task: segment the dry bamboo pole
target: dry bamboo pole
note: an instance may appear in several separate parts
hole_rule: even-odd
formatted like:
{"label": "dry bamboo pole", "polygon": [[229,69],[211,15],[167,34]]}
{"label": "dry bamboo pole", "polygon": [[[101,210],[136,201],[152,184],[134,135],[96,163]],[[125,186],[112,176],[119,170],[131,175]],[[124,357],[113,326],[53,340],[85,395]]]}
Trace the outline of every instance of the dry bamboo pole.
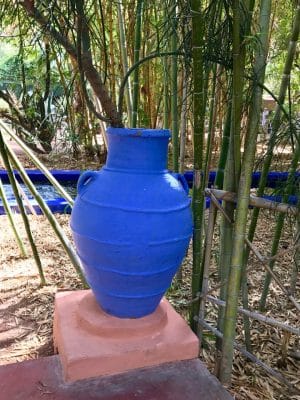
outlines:
{"label": "dry bamboo pole", "polygon": [[18,189],[16,184],[16,180],[12,170],[10,160],[8,149],[4,140],[2,132],[0,130],[0,153],[3,160],[4,165],[7,171],[9,179],[11,185],[21,214],[26,232],[32,251],[35,262],[40,276],[41,286],[43,286],[46,284],[46,280],[44,274],[41,262],[38,251],[33,238],[28,217],[25,210],[21,197],[19,195]]}
{"label": "dry bamboo pole", "polygon": [[48,206],[44,201],[40,195],[31,181],[22,165],[16,156],[9,147],[4,141],[7,151],[8,156],[9,156],[18,170],[23,181],[27,186],[30,191],[35,198],[37,202],[53,229],[58,238],[62,244],[80,278],[85,286],[88,287],[84,276],[82,271],[80,259],[78,257],[72,245],[67,238],[63,230],[52,213]]}
{"label": "dry bamboo pole", "polygon": [[15,222],[13,214],[7,199],[6,195],[1,179],[0,180],[0,197],[2,200],[4,208],[14,234],[16,240],[20,250],[22,256],[24,257],[28,256],[23,242],[21,236],[18,231],[17,226]]}
{"label": "dry bamboo pole", "polygon": [[[256,312],[245,309],[241,307],[238,307],[238,312],[249,317],[250,318],[261,322],[268,325],[276,327],[291,333],[297,336],[300,336],[300,328],[298,328],[294,327],[282,322],[275,319]],[[205,296],[205,298],[210,302],[219,306],[224,307],[226,306],[226,302],[224,301],[209,295]]]}
{"label": "dry bamboo pole", "polygon": [[[234,344],[234,348],[255,364],[264,369],[268,374],[272,376],[280,382],[286,385],[290,390],[294,392],[299,393],[299,390],[296,388],[289,382],[287,380],[281,373],[276,370],[275,370],[256,357],[234,341],[233,346]],[[198,324],[201,324],[203,327],[211,332],[217,337],[222,340],[223,340],[223,334],[217,329],[211,326],[211,325],[204,321],[198,320],[197,316]]]}
{"label": "dry bamboo pole", "polygon": [[[255,207],[276,211],[282,213],[286,213],[295,216],[299,214],[299,211],[297,207],[284,203],[274,202],[274,201],[255,196],[250,194],[249,199],[249,205]],[[209,196],[211,192],[218,200],[223,200],[227,202],[236,203],[237,201],[237,194],[228,191],[215,189],[205,189],[205,193]]]}
{"label": "dry bamboo pole", "polygon": [[74,203],[74,201],[71,197],[64,189],[48,170],[38,159],[34,154],[22,141],[8,126],[4,121],[0,119],[0,126],[22,149],[26,154],[32,161],[44,174],[51,183],[67,202],[72,207]]}

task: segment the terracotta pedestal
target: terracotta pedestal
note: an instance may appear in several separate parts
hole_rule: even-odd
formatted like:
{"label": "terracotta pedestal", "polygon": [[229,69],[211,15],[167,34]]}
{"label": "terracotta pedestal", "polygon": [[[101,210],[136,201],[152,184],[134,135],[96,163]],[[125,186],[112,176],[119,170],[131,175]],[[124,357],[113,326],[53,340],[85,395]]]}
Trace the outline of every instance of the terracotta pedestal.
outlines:
{"label": "terracotta pedestal", "polygon": [[97,304],[91,291],[62,292],[56,295],[54,321],[54,344],[60,356],[65,380],[72,381],[104,375],[110,375],[138,368],[156,365],[168,362],[197,358],[198,354],[198,339],[190,329],[184,320],[175,311],[166,299],[162,300],[156,311],[151,315],[137,319],[121,319],[106,314]]}

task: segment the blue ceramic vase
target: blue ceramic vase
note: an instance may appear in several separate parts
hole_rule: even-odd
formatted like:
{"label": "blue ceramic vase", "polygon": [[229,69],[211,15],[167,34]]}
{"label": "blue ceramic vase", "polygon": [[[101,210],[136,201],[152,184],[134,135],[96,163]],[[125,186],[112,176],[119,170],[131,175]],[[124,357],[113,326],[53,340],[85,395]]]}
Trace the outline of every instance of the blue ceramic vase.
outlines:
{"label": "blue ceramic vase", "polygon": [[106,313],[122,318],[135,318],[142,317],[154,312],[164,294],[168,288],[187,250],[192,232],[192,222],[187,183],[180,174],[170,174],[166,168],[168,143],[170,135],[168,130],[109,128],[107,132],[108,140],[108,153],[106,165],[99,171],[86,171],[78,180],[78,193],[71,217],[71,227],[78,254],[82,262],[86,278],[99,304]]}

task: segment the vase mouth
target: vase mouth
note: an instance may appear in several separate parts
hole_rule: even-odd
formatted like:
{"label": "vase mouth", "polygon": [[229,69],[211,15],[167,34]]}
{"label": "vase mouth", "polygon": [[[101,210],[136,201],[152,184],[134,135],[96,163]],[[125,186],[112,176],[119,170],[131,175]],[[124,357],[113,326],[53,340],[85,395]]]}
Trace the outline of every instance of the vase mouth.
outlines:
{"label": "vase mouth", "polygon": [[108,127],[107,129],[107,133],[111,135],[122,136],[133,137],[154,138],[164,137],[165,138],[170,138],[170,131],[167,129],[159,129],[137,128],[120,128]]}

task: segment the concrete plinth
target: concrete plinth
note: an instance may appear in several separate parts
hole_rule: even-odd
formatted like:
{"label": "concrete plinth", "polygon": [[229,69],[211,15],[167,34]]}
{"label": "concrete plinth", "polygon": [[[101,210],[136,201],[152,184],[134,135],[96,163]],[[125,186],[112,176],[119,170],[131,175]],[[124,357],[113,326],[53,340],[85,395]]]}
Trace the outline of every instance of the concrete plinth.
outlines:
{"label": "concrete plinth", "polygon": [[92,292],[88,291],[62,292],[56,295],[54,322],[54,342],[59,354],[63,369],[64,379],[69,382],[104,375],[112,375],[133,369],[175,361],[192,359],[198,357],[198,339],[185,322],[164,298],[155,312],[148,316],[137,319],[121,319],[106,314],[97,304]]}

